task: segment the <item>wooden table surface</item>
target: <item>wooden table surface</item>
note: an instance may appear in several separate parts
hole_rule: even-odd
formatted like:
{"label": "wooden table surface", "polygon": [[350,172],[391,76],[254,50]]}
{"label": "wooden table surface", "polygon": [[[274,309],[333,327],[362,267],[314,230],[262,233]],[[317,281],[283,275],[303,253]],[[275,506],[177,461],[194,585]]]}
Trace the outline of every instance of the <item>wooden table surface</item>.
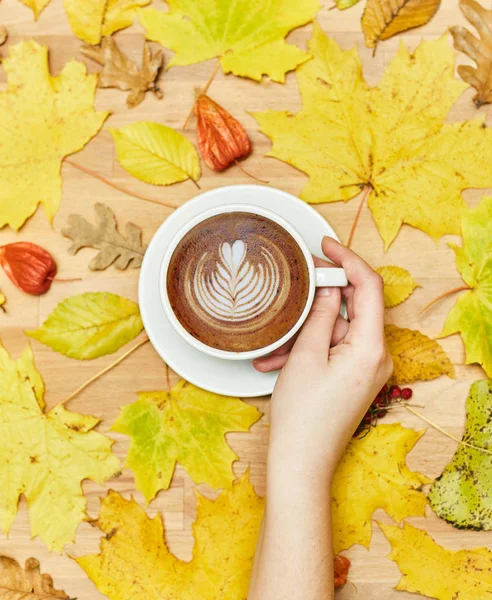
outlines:
{"label": "wooden table surface", "polygon": [[[17,235],[5,227],[0,233],[0,245],[15,240],[28,240],[44,245],[57,259],[60,277],[82,277],[83,281],[54,285],[49,293],[39,298],[23,295],[0,273],[0,288],[8,298],[8,315],[0,315],[1,342],[16,357],[28,343],[23,331],[40,325],[58,302],[68,296],[86,291],[109,291],[136,299],[138,270],[91,272],[86,267],[94,252],[88,248],[72,258],[66,251],[71,242],[60,234],[69,213],[78,212],[92,221],[95,202],[108,203],[122,225],[129,219],[142,227],[147,242],[171,210],[122,194],[66,164],[62,167],[63,200],[51,228],[40,208]],[[438,335],[455,298],[447,298],[422,315],[418,310],[436,295],[461,283],[448,242],[460,239],[447,236],[436,244],[423,233],[405,225],[386,255],[369,210],[364,208],[352,247],[374,266],[393,264],[407,268],[421,286],[403,305],[387,311],[387,322],[419,330],[430,336]],[[165,188],[152,187],[135,180],[118,165],[108,127],[118,127],[140,120],[151,120],[180,129],[193,101],[195,86],[203,86],[213,69],[213,61],[191,66],[173,68],[161,75],[160,84],[165,96],[160,102],[149,94],[141,105],[131,111],[125,107],[126,94],[116,90],[98,90],[96,107],[113,111],[101,132],[76,157],[76,161],[119,183],[164,200],[170,199],[183,203],[196,195],[196,187],[189,181]],[[288,74],[286,86],[266,81],[261,84],[219,73],[209,94],[234,114],[246,127],[254,143],[254,152],[247,162],[247,169],[269,180],[271,185],[298,195],[308,178],[282,162],[264,156],[271,144],[257,129],[255,120],[245,112],[269,109],[299,110],[300,102],[294,73]],[[166,389],[165,365],[148,343],[129,358],[70,402],[69,408],[101,418],[100,431],[107,432],[121,407],[136,400],[136,391]],[[57,73],[69,59],[85,60],[80,53],[81,41],[71,33],[61,0],[53,0],[35,24],[31,11],[17,0],[3,0],[0,5],[0,24],[9,27],[9,43],[0,50],[4,56],[10,45],[28,36],[49,47],[52,72]],[[440,342],[456,367],[457,380],[446,378],[413,385],[415,402],[425,404],[425,415],[459,437],[463,430],[465,401],[471,381],[485,376],[480,367],[464,367],[464,349],[457,334]],[[43,572],[52,573],[56,586],[65,590],[73,598],[98,600],[104,598],[74,561],[64,555],[50,554],[39,539],[31,540],[26,502],[23,498],[8,539],[0,534],[0,552],[24,561],[29,555],[40,559]],[[370,551],[356,546],[346,553],[352,561],[351,582],[336,596],[341,600],[356,598],[384,600],[415,597],[392,589],[400,577],[396,565],[386,558],[390,546],[375,524]],[[179,558],[190,559],[192,547],[191,525],[195,515],[194,485],[184,470],[178,466],[170,491],[160,493],[147,510],[150,515],[163,512],[169,547]],[[324,31],[334,36],[344,48],[359,46],[368,82],[375,85],[401,42],[398,38],[381,44],[374,58],[364,45],[359,23],[364,2],[346,12],[330,11],[331,0],[325,0],[318,19]],[[88,362],[71,360],[34,341],[32,343],[36,362],[46,382],[48,407],[54,404],[114,359],[115,355]],[[239,477],[250,464],[252,480],[259,495],[265,492],[265,458],[268,440],[268,398],[248,400],[266,414],[249,434],[230,434],[227,439],[240,458],[234,469]],[[456,444],[430,428],[409,457],[409,466],[433,477],[438,476],[455,451]],[[426,518],[409,518],[411,523],[426,530],[443,546],[452,549],[492,546],[491,534],[457,530],[435,516],[428,507]],[[445,0],[438,14],[428,26],[400,37],[413,48],[422,37],[434,38],[443,34],[450,25],[465,22],[456,0]],[[143,502],[142,496],[135,491],[131,472],[125,469],[120,477],[102,487],[88,481],[83,484],[91,517],[97,515],[99,499],[109,487]],[[359,202],[325,204],[317,208],[335,229],[342,241],[346,239]],[[204,191],[233,183],[251,183],[236,167],[218,175],[204,166],[200,185]],[[97,551],[99,531],[84,523],[79,528],[75,544],[66,548],[73,556]],[[142,29],[138,24],[115,35],[119,44],[135,61],[140,61],[143,39]],[[466,91],[451,112],[450,121],[474,118],[478,114],[471,100],[474,91]],[[426,425],[403,410],[385,419],[420,429]],[[311,25],[292,32],[288,39],[304,48],[310,36]],[[128,449],[128,438],[110,432],[117,455],[123,460]],[[473,207],[479,202],[482,191],[466,191],[465,199]],[[384,522],[392,522],[381,510],[375,516]],[[489,121],[492,108],[484,107],[480,111]],[[0,69],[0,88],[5,89],[5,73]],[[194,127],[185,134],[195,142]],[[202,493],[214,495],[206,486],[199,486]],[[90,72],[99,68],[87,61]],[[160,0],[153,1],[157,7],[165,8]]]}

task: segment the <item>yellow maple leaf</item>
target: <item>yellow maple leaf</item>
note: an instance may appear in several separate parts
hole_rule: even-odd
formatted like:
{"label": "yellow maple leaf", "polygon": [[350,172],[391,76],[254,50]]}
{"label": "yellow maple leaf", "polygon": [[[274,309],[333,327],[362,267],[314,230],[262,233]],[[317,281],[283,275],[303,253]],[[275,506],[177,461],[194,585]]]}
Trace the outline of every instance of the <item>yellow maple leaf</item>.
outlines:
{"label": "yellow maple leaf", "polygon": [[403,528],[378,524],[391,544],[392,550],[389,556],[398,566],[403,575],[395,589],[423,595],[440,600],[489,600],[492,596],[492,551],[485,548],[479,548],[468,550],[451,551],[440,546],[425,532],[405,523]]}
{"label": "yellow maple leaf", "polygon": [[333,481],[332,490],[333,540],[335,554],[357,543],[369,548],[372,528],[371,521],[373,513],[380,508],[384,509],[388,515],[398,522],[409,516],[424,516],[427,497],[420,490],[422,485],[432,481],[425,476],[410,470],[405,463],[406,456],[424,433],[405,428],[398,424],[376,426],[364,437],[351,440],[339,464]]}
{"label": "yellow maple leaf", "polygon": [[103,499],[99,516],[95,523],[106,535],[100,541],[100,553],[76,558],[78,563],[95,583],[100,592],[106,595],[112,600],[140,600],[144,598],[163,598],[213,600],[236,600],[247,597],[249,582],[263,510],[264,502],[255,493],[246,474],[229,490],[225,491],[213,502],[197,493],[197,516],[193,528],[195,542],[192,562],[181,561],[170,553],[164,541],[164,528],[160,514],[151,520],[134,500],[129,501],[112,491]]}
{"label": "yellow maple leaf", "polygon": [[17,362],[11,359],[6,350],[0,346],[0,460],[0,528],[8,532],[16,516],[18,501],[21,494],[25,496],[28,504],[32,536],[40,536],[50,549],[60,551],[65,544],[73,540],[76,528],[85,516],[86,500],[82,492],[81,483],[84,479],[91,479],[101,484],[119,469],[119,461],[111,450],[112,440],[92,430],[99,422],[95,417],[67,411],[62,405],[44,413],[43,384],[42,379],[34,364],[32,353],[29,346]]}
{"label": "yellow maple leaf", "polygon": [[201,389],[185,381],[181,381],[168,392],[160,391],[139,393],[139,399],[133,404],[123,407],[117,421],[112,425],[112,430],[131,436],[131,444],[125,465],[133,470],[137,488],[149,503],[160,489],[168,489],[177,461],[185,468],[195,483],[206,483],[214,488],[229,487],[235,478],[231,465],[238,458],[225,440],[225,434],[232,431],[247,431],[262,416],[258,410],[237,398],[221,396]]}
{"label": "yellow maple leaf", "polygon": [[444,337],[456,333],[460,333],[466,348],[466,364],[475,363],[482,365],[488,376],[492,378],[492,197],[484,198],[476,209],[464,209],[462,213],[461,225],[463,241],[463,247],[450,244],[456,255],[456,265],[461,274],[464,281],[471,289],[463,294],[457,301],[449,313],[440,337]]}
{"label": "yellow maple leaf", "polygon": [[272,139],[273,145],[269,154],[292,165],[309,175],[310,180],[301,193],[301,198],[310,203],[330,202],[351,199],[367,186],[370,191],[368,203],[386,247],[393,241],[403,223],[410,224],[437,239],[447,233],[459,233],[460,211],[464,204],[460,191],[469,187],[487,187],[492,185],[489,157],[492,153],[492,130],[484,126],[482,120],[453,124],[443,124],[451,107],[466,85],[454,79],[454,55],[446,36],[439,40],[422,42],[412,55],[402,45],[386,70],[378,87],[371,89],[363,79],[361,62],[356,49],[344,51],[315,25],[309,48],[314,57],[296,71],[303,104],[302,110],[293,116],[288,112],[268,111],[254,114],[262,132]]}
{"label": "yellow maple leaf", "polygon": [[264,74],[279,82],[284,82],[286,72],[309,60],[309,55],[295,46],[286,43],[284,39],[288,32],[311,21],[321,7],[318,0],[272,0],[267,3],[252,3],[248,0],[168,0],[169,12],[159,11],[151,7],[139,11],[140,22],[145,29],[147,38],[158,42],[176,52],[167,67],[192,64],[218,57],[224,72],[246,77],[259,81]]}
{"label": "yellow maple leaf", "polygon": [[110,129],[115,144],[118,161],[133,176],[143,181],[156,185],[167,185],[185,180],[190,178],[195,182],[200,178],[201,172],[199,157],[193,144],[182,134],[169,127],[154,122],[140,121],[119,129]]}
{"label": "yellow maple leaf", "polygon": [[61,197],[61,163],[64,157],[81,149],[100,129],[108,113],[94,110],[93,105],[97,76],[87,75],[85,66],[73,60],[66,65],[59,76],[50,76],[48,65],[48,49],[32,41],[23,41],[10,48],[9,56],[3,62],[8,79],[8,89],[0,94],[0,120],[4,125],[0,142],[0,228],[7,224],[16,230],[34,213],[39,203],[43,204],[46,215],[50,221],[58,209]]}
{"label": "yellow maple leaf", "polygon": [[390,308],[398,305],[408,298],[414,290],[418,287],[410,273],[406,269],[396,266],[384,266],[376,269],[383,279],[384,285],[384,299],[386,308]]}
{"label": "yellow maple leaf", "polygon": [[419,380],[431,380],[444,375],[454,378],[455,374],[454,368],[445,352],[436,341],[416,330],[401,328],[391,324],[385,326],[385,333],[387,344],[393,360],[393,373],[389,383],[398,384],[410,383]]}
{"label": "yellow maple leaf", "polygon": [[441,4],[441,0],[368,0],[362,18],[362,27],[365,37],[366,45],[370,48],[375,48],[379,40],[386,40],[397,34],[425,24],[434,16]]}
{"label": "yellow maple leaf", "polygon": [[103,36],[108,36],[131,25],[136,17],[138,9],[149,4],[152,0],[63,0],[70,25],[75,35],[89,44],[98,44]]}

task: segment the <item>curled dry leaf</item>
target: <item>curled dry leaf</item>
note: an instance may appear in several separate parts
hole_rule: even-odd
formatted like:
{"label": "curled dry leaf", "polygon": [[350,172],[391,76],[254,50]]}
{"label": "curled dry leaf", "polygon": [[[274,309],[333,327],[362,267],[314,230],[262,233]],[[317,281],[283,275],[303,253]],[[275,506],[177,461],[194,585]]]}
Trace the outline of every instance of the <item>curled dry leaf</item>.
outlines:
{"label": "curled dry leaf", "polygon": [[242,125],[227,111],[205,94],[199,92],[195,104],[195,110],[197,118],[197,139],[199,149],[207,165],[213,170],[220,171],[239,160],[247,157],[251,151],[251,144],[248,136]]}
{"label": "curled dry leaf", "polygon": [[33,243],[27,242],[15,242],[0,247],[0,264],[12,282],[19,288],[25,292],[32,295],[39,295],[44,293],[49,290],[57,271],[56,263],[50,253],[41,247]]}
{"label": "curled dry leaf", "polygon": [[390,383],[401,384],[410,383],[419,380],[431,380],[444,375],[455,378],[454,368],[445,352],[437,342],[418,331],[402,328],[390,324],[385,326],[385,336],[393,361],[394,368]]}
{"label": "curled dry leaf", "polygon": [[386,40],[397,34],[425,24],[433,17],[441,4],[441,0],[368,0],[362,18],[362,27],[365,37],[366,45],[370,48],[375,48],[380,40]]}
{"label": "curled dry leaf", "polygon": [[461,0],[460,5],[462,11],[467,19],[475,28],[480,36],[480,40],[464,27],[456,26],[450,28],[456,50],[460,51],[466,54],[476,63],[476,67],[465,65],[458,66],[458,72],[462,79],[476,89],[477,93],[473,99],[477,107],[492,102],[492,10],[487,10],[473,0]]}
{"label": "curled dry leaf", "polygon": [[20,600],[29,598],[31,600],[47,600],[51,598],[63,600],[70,600],[65,591],[54,589],[52,577],[47,574],[41,574],[39,561],[31,557],[26,560],[24,569],[20,566],[18,562],[12,558],[5,556],[0,556],[0,598],[7,600]]}
{"label": "curled dry leaf", "polygon": [[123,270],[128,267],[137,268],[141,266],[146,247],[141,241],[142,233],[141,228],[130,222],[126,224],[124,235],[118,231],[115,216],[109,207],[98,202],[95,206],[97,222],[94,226],[80,215],[73,214],[68,217],[68,226],[61,231],[64,236],[72,239],[73,243],[69,250],[69,254],[76,254],[81,248],[88,247],[98,248],[100,252],[88,263],[91,270],[104,270],[112,264],[118,269]]}
{"label": "curled dry leaf", "polygon": [[148,43],[144,43],[141,69],[121,51],[112,37],[104,37],[100,46],[83,46],[81,50],[85,56],[99,63],[103,68],[98,77],[98,87],[107,89],[111,87],[130,92],[127,99],[127,107],[133,108],[142,102],[147,91],[151,91],[157,98],[161,99],[163,94],[156,84],[156,80],[163,65],[163,54],[161,50],[153,52]]}

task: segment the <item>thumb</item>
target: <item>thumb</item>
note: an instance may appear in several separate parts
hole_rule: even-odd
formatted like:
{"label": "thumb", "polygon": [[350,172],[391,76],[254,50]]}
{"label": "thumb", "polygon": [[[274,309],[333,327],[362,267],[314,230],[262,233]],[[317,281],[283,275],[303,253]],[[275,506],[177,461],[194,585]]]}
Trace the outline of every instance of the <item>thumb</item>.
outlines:
{"label": "thumb", "polygon": [[326,361],[329,351],[330,343],[337,318],[339,314],[341,301],[341,295],[340,288],[332,287],[323,287],[318,289],[309,315],[304,324],[297,340],[291,352],[291,355],[309,354],[317,357],[321,357]]}

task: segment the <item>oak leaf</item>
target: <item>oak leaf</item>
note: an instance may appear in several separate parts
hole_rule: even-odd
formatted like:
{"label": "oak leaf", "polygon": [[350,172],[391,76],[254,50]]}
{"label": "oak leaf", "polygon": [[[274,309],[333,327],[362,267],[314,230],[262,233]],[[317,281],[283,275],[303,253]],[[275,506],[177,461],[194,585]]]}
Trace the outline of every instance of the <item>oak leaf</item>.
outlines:
{"label": "oak leaf", "polygon": [[466,364],[477,363],[481,365],[489,377],[492,377],[492,197],[484,198],[476,209],[464,209],[462,213],[462,229],[463,247],[450,244],[456,255],[456,264],[464,281],[471,289],[461,295],[449,313],[440,337],[444,337],[456,333],[460,333],[466,349]]}
{"label": "oak leaf", "polygon": [[96,76],[86,74],[85,65],[75,61],[69,62],[57,77],[50,75],[48,64],[48,49],[31,40],[21,42],[10,48],[9,56],[3,61],[8,80],[8,89],[0,94],[0,122],[10,124],[3,131],[0,141],[0,228],[7,224],[16,230],[34,213],[39,203],[43,204],[46,215],[50,221],[58,209],[61,197],[61,180],[60,171],[62,160],[68,155],[78,151],[99,131],[108,113],[94,110],[93,105],[96,82]]}
{"label": "oak leaf", "polygon": [[137,303],[112,293],[102,292],[89,292],[70,297],[58,304],[40,328],[32,331],[26,331],[27,335],[50,347],[54,350],[71,358],[83,360],[92,359],[116,352],[119,348],[135,338],[144,329]]}
{"label": "oak leaf", "polygon": [[223,71],[260,81],[264,74],[278,82],[284,82],[286,73],[309,59],[309,55],[295,46],[285,43],[285,37],[288,32],[311,21],[321,6],[318,0],[278,0],[266,3],[252,3],[248,0],[167,0],[169,12],[159,11],[151,7],[139,11],[139,18],[148,39],[155,41],[176,52],[167,67],[193,64],[219,57]]}
{"label": "oak leaf", "polygon": [[370,48],[376,48],[377,43],[381,40],[386,40],[397,34],[425,24],[431,20],[441,5],[441,0],[368,0],[362,17],[362,29],[364,33],[366,45]]}
{"label": "oak leaf", "polygon": [[402,328],[390,324],[385,326],[385,334],[388,348],[393,360],[393,373],[389,383],[398,384],[405,384],[420,380],[431,380],[444,375],[454,378],[455,374],[454,368],[447,355],[437,342],[419,331]]}
{"label": "oak leaf", "polygon": [[424,433],[405,428],[398,424],[374,426],[365,437],[351,439],[336,471],[332,487],[333,544],[335,553],[349,548],[354,544],[360,544],[368,548],[371,536],[371,519],[374,512],[381,507],[388,515],[398,522],[409,516],[424,516],[426,498],[421,489],[422,485],[431,482],[428,478],[421,474],[410,470],[405,463],[405,457]]}
{"label": "oak leaf", "polygon": [[379,525],[392,547],[389,558],[397,564],[403,575],[395,589],[423,595],[440,600],[455,600],[459,598],[478,600],[486,600],[492,596],[492,551],[485,548],[451,551],[440,546],[425,532],[405,523],[403,528],[380,524]]}
{"label": "oak leaf", "polygon": [[309,47],[314,58],[299,68],[296,73],[303,102],[303,109],[294,115],[287,112],[269,111],[254,114],[262,132],[272,139],[273,145],[269,154],[292,165],[309,175],[310,180],[301,193],[301,198],[310,203],[346,201],[357,195],[365,185],[370,187],[368,203],[387,249],[404,223],[412,225],[436,239],[447,233],[459,233],[460,211],[464,204],[461,191],[467,187],[492,187],[492,174],[488,157],[492,155],[492,130],[478,120],[466,123],[444,124],[449,110],[466,86],[454,78],[454,55],[446,37],[433,41],[423,41],[412,55],[401,45],[396,56],[386,70],[378,87],[370,89],[362,76],[362,66],[356,49],[344,51],[315,25]]}
{"label": "oak leaf", "polygon": [[151,520],[134,500],[126,500],[111,490],[102,501],[99,517],[94,523],[106,536],[100,541],[100,553],[81,557],[76,560],[101,592],[113,600],[139,600],[143,598],[164,598],[212,600],[236,600],[247,597],[250,577],[263,510],[264,501],[256,495],[246,474],[230,490],[224,491],[214,502],[197,493],[197,516],[193,526],[194,545],[192,561],[188,562],[178,559],[169,552],[164,540],[164,527],[160,514]]}
{"label": "oak leaf", "polygon": [[134,473],[136,487],[144,496],[147,502],[151,501],[160,489],[168,489],[177,462],[185,468],[195,483],[206,483],[213,488],[230,487],[235,477],[232,470],[232,463],[238,458],[225,439],[226,433],[234,431],[246,431],[261,418],[261,413],[254,407],[243,402],[238,398],[222,396],[203,390],[185,381],[181,381],[169,391],[141,392],[136,402],[123,408],[111,430],[130,436],[131,443],[125,466],[129,467]]}
{"label": "oak leaf", "polygon": [[431,506],[436,514],[456,527],[480,530],[492,530],[492,503],[491,499],[492,481],[492,472],[490,468],[492,448],[492,379],[475,381],[472,385],[466,403],[466,428],[462,440],[451,461],[430,489],[428,498]]}
{"label": "oak leaf", "polygon": [[112,37],[104,37],[100,46],[85,45],[81,49],[82,54],[103,66],[102,70],[98,75],[98,88],[117,88],[121,90],[130,92],[127,98],[127,107],[133,108],[142,102],[147,91],[151,91],[159,99],[164,96],[156,84],[156,79],[163,64],[163,54],[160,49],[154,53],[148,43],[144,44],[141,69],[121,51]]}
{"label": "oak leaf", "polygon": [[70,600],[65,592],[54,588],[52,577],[47,574],[41,574],[39,561],[31,557],[26,560],[24,569],[20,566],[18,562],[12,558],[5,556],[0,556],[0,598],[7,600],[46,600],[53,599]]}
{"label": "oak leaf", "polygon": [[406,300],[419,285],[417,285],[410,273],[406,269],[396,266],[384,266],[376,269],[383,279],[384,285],[384,297],[385,307],[390,308],[394,307]]}
{"label": "oak leaf", "polygon": [[64,5],[73,33],[82,40],[89,44],[98,44],[103,36],[110,36],[117,31],[128,27],[132,24],[136,17],[138,9],[150,4],[151,0],[63,0]]}
{"label": "oak leaf", "polygon": [[480,35],[480,39],[478,39],[464,27],[458,26],[451,27],[450,31],[453,37],[455,49],[468,55],[470,59],[476,63],[476,67],[465,65],[458,65],[458,73],[464,81],[475,88],[477,92],[473,99],[478,108],[484,104],[492,102],[492,10],[487,10],[473,0],[460,0],[460,7],[468,21],[472,24]]}
{"label": "oak leaf", "polygon": [[110,129],[115,144],[118,161],[133,176],[145,182],[157,185],[168,185],[191,178],[195,183],[200,178],[201,172],[199,157],[193,144],[182,134],[169,127],[154,122],[140,121],[119,129]]}
{"label": "oak leaf", "polygon": [[124,235],[118,231],[115,215],[109,207],[101,203],[96,203],[95,208],[97,223],[93,225],[80,215],[73,214],[68,216],[68,226],[62,230],[63,236],[73,239],[73,243],[68,252],[74,255],[82,248],[87,247],[97,248],[101,251],[88,263],[91,270],[104,270],[112,264],[118,269],[123,270],[128,267],[137,268],[141,266],[146,247],[141,241],[142,233],[141,228],[130,222],[126,223]]}
{"label": "oak leaf", "polygon": [[44,386],[41,376],[35,367],[32,353],[29,346],[17,362],[13,361],[4,348],[0,346],[0,428],[3,432],[0,441],[0,526],[7,534],[16,516],[19,497],[23,494],[27,498],[32,536],[40,536],[49,548],[60,552],[64,545],[72,541],[78,525],[86,516],[86,500],[82,492],[81,483],[84,479],[91,479],[101,484],[119,470],[119,461],[111,450],[112,440],[92,430],[99,422],[95,417],[67,411],[63,406],[58,406],[45,413],[43,396]]}

